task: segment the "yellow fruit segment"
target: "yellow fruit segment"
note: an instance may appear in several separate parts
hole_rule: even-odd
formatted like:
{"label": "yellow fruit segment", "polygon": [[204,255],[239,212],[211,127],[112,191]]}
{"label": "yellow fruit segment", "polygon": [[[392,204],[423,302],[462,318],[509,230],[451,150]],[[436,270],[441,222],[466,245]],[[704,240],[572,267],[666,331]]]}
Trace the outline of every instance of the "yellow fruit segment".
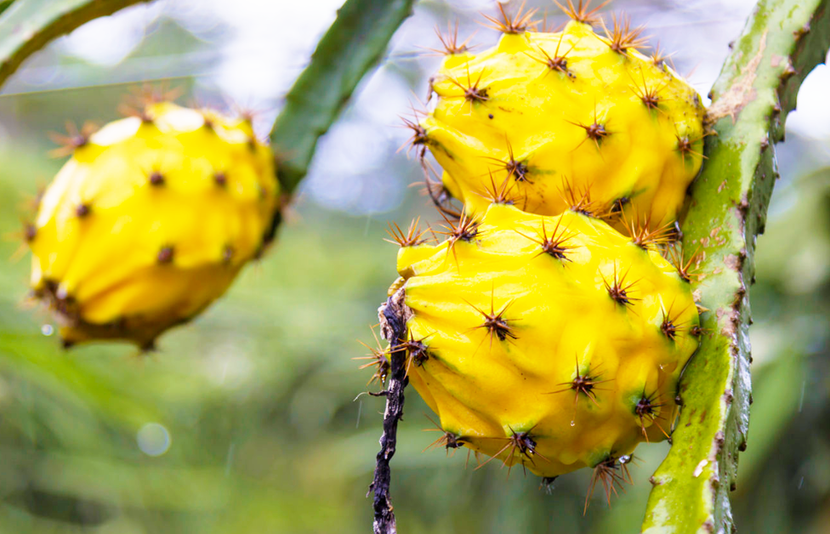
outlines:
{"label": "yellow fruit segment", "polygon": [[516,205],[527,212],[556,216],[579,201],[588,199],[596,212],[627,211],[627,216],[659,225],[676,220],[688,186],[699,171],[702,159],[704,109],[695,90],[658,57],[647,57],[635,50],[636,46],[596,34],[588,24],[572,21],[559,33],[527,32],[503,35],[497,47],[476,54],[468,52],[448,56],[432,83],[438,102],[421,124],[424,133],[416,142],[427,146],[445,171],[442,179],[448,192],[463,202],[468,213],[483,213],[493,196],[493,191],[507,181]]}
{"label": "yellow fruit segment", "polygon": [[464,446],[504,461],[507,465],[520,464],[542,476],[551,477],[629,455],[639,442],[663,440],[670,430],[679,375],[698,345],[699,320],[689,283],[653,248],[639,246],[600,220],[567,210],[559,216],[531,215],[507,204],[490,204],[477,219],[464,219],[451,227],[443,244],[401,247],[397,268],[401,278],[393,289],[405,292],[405,304],[413,313],[407,323],[409,377],[414,386],[439,417],[441,428]]}
{"label": "yellow fruit segment", "polygon": [[148,347],[163,330],[193,317],[225,291],[244,264],[260,253],[271,237],[269,233],[278,205],[279,190],[271,150],[256,140],[248,122],[165,103],[150,104],[142,116],[114,121],[77,145],[72,156],[43,194],[29,241],[33,254],[31,285],[36,296],[49,302],[59,317],[61,335],[67,344],[106,338],[126,339]]}

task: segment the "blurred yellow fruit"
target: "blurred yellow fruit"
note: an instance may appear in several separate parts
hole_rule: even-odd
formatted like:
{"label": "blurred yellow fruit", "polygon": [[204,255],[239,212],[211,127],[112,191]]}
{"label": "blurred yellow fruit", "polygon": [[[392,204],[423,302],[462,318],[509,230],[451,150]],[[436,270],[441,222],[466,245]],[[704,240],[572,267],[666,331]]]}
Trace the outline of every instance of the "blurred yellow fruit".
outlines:
{"label": "blurred yellow fruit", "polygon": [[184,108],[168,102],[150,104],[141,115],[112,122],[88,137],[79,134],[69,141],[72,155],[42,196],[36,220],[26,233],[33,255],[31,286],[35,296],[47,302],[56,313],[65,344],[102,339],[125,339],[147,348],[165,329],[193,318],[224,292],[245,263],[260,254],[271,238],[279,202],[279,189],[271,150],[256,140],[249,121],[228,118],[214,112]]}

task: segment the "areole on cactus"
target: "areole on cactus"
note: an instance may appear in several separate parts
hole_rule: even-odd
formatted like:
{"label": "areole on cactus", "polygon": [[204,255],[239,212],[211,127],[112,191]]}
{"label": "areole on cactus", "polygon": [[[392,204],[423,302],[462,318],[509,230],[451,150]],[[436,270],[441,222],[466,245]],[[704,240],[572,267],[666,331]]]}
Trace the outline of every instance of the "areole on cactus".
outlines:
{"label": "areole on cactus", "polygon": [[110,123],[95,133],[81,132],[66,138],[65,152],[73,154],[42,195],[36,219],[27,229],[27,239],[33,253],[31,284],[34,295],[54,309],[65,344],[102,339],[124,339],[149,348],[158,335],[172,326],[190,320],[223,293],[246,263],[260,254],[269,242],[280,195],[271,150],[256,139],[249,121],[227,117],[213,111],[184,108],[169,102],[155,102],[127,118]]}

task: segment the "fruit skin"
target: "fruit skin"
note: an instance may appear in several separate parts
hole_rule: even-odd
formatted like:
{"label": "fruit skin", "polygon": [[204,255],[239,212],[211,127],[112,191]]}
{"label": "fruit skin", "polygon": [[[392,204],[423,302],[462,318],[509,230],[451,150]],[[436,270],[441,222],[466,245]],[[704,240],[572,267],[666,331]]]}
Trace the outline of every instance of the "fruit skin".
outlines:
{"label": "fruit skin", "polygon": [[34,295],[50,304],[60,324],[60,334],[66,344],[103,339],[124,339],[149,348],[160,333],[197,315],[226,290],[245,263],[262,252],[280,199],[272,151],[255,139],[249,122],[211,112],[184,108],[168,102],[150,104],[139,117],[130,117],[110,123],[77,144],[73,154],[43,194],[28,240],[33,254],[31,285]]}
{"label": "fruit skin", "polygon": [[[508,205],[491,204],[477,222],[474,238],[400,248],[397,270],[404,281],[394,299],[403,297],[406,304],[410,382],[439,417],[441,428],[469,448],[501,459],[508,465],[520,463],[539,476],[552,477],[629,454],[641,440],[660,441],[669,430],[680,372],[699,344],[693,332],[700,322],[690,286],[655,249],[642,249],[602,221],[569,211],[555,217],[533,216]],[[561,238],[558,250],[543,251],[544,236]],[[595,381],[588,392],[571,387],[580,376]],[[612,297],[612,287],[624,288],[624,303]],[[502,320],[506,326],[487,328],[488,316]],[[652,413],[636,413],[645,399]]]}
{"label": "fruit skin", "polygon": [[431,85],[438,98],[436,106],[420,123],[426,135],[417,141],[427,146],[444,169],[443,182],[448,192],[463,202],[468,213],[480,213],[487,207],[491,180],[499,185],[507,179],[515,186],[516,205],[528,212],[549,215],[559,214],[587,193],[598,211],[625,210],[631,219],[648,220],[657,225],[674,221],[681,209],[687,188],[701,167],[704,109],[696,92],[657,56],[649,58],[633,49],[613,50],[614,39],[600,36],[587,24],[572,20],[561,33],[527,32],[503,35],[498,46],[477,54],[466,52],[447,56]]}

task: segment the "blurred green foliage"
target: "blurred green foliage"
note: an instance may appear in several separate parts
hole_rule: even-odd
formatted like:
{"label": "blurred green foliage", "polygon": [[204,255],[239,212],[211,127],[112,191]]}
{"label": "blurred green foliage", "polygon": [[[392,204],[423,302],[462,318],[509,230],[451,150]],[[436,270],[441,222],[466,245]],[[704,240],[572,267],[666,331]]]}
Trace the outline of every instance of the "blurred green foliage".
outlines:
{"label": "blurred green foliage", "polygon": [[[125,345],[97,345],[62,351],[55,337],[41,333],[50,320],[44,310],[26,305],[27,259],[15,261],[26,203],[63,163],[46,157],[46,132],[61,129],[65,120],[112,119],[125,87],[116,86],[0,97],[0,234],[10,236],[0,244],[0,523],[0,533],[33,534],[299,533],[368,532],[373,518],[366,494],[377,450],[383,399],[361,395],[370,374],[351,359],[367,352],[355,339],[371,342],[376,309],[395,277],[395,247],[384,242],[386,220],[406,221],[419,213],[435,221],[414,189],[396,211],[367,218],[326,211],[300,198],[272,249],[261,262],[248,268],[226,296],[197,320],[161,338],[159,352],[143,356]],[[826,534],[830,520],[830,205],[829,169],[785,179],[777,186],[766,235],[759,239],[757,284],[753,286],[754,398],[748,450],[741,458],[735,510],[741,532]],[[510,476],[493,461],[480,471],[462,448],[449,458],[441,449],[422,452],[434,439],[425,404],[410,389],[393,468],[393,499],[400,529],[408,534],[539,532],[612,534],[638,531],[650,486],[647,479],[669,447],[665,443],[640,446],[633,486],[608,508],[597,495],[585,518],[581,513],[591,473],[582,472],[560,478],[549,493],[539,488],[540,480],[515,468]],[[157,457],[142,452],[136,436],[155,422],[169,433],[169,450]],[[402,161],[387,171],[391,180],[412,180],[417,174],[416,164]],[[793,162],[812,146],[793,138]]]}

